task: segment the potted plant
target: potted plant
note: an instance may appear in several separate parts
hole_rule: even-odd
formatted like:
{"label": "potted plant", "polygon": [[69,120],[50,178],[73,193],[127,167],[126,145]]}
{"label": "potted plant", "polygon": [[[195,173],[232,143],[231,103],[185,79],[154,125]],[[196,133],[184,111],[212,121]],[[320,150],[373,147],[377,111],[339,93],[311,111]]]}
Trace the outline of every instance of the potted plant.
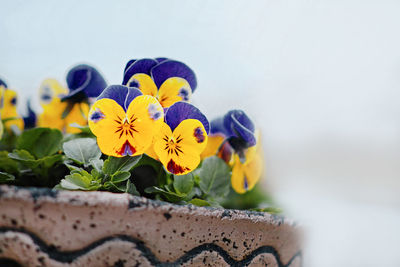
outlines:
{"label": "potted plant", "polygon": [[131,60],[126,65],[122,85],[106,86],[106,82],[94,67],[79,64],[67,73],[67,90],[54,80],[45,80],[41,87],[40,96],[43,112],[35,118],[25,118],[25,125],[36,126],[23,131],[23,118],[10,111],[17,104],[5,97],[12,91],[3,83],[1,90],[4,107],[0,108],[5,131],[0,144],[0,182],[5,185],[0,186],[0,263],[19,266],[193,266],[301,266],[301,245],[296,224],[283,216],[257,184],[262,174],[263,161],[259,134],[250,118],[242,110],[231,110],[222,117],[210,122],[199,109],[189,103],[197,84],[195,73],[184,63],[164,58]]}

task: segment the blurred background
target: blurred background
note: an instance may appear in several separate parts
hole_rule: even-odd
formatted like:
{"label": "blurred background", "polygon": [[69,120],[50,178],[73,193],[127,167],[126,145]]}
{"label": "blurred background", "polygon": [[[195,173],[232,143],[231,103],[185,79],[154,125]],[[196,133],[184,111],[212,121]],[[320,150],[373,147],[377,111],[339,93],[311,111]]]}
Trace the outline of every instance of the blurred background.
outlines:
{"label": "blurred background", "polygon": [[32,1],[2,0],[0,22],[0,75],[11,88],[19,91],[21,113],[26,112],[24,103],[29,97],[38,108],[37,89],[44,78],[53,77],[64,83],[67,69],[78,63],[88,63],[98,67],[110,84],[121,83],[125,63],[132,58],[167,56],[187,63],[197,74],[199,86],[193,97],[195,104],[211,119],[233,108],[243,109],[253,118],[262,131],[266,165],[265,187],[284,208],[285,212],[302,224],[305,230],[304,266],[400,266],[399,244],[400,240],[400,48],[400,1],[324,1],[310,0],[288,1],[263,0],[257,1],[209,0],[180,1]]}

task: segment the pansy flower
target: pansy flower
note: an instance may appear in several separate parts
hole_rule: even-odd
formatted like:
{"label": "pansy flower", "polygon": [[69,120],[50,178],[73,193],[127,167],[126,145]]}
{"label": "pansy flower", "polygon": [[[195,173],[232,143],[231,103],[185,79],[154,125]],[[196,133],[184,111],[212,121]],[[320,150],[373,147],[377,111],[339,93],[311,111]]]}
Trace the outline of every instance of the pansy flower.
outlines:
{"label": "pansy flower", "polygon": [[263,167],[263,163],[258,135],[253,123],[247,115],[242,110],[231,110],[224,117],[216,119],[211,122],[211,132],[210,137],[215,139],[215,143],[210,143],[210,147],[206,148],[210,151],[213,152],[223,159],[232,166],[232,172],[231,183],[234,190],[238,193],[244,193],[247,191],[252,189],[261,177]]}
{"label": "pansy flower", "polygon": [[24,123],[23,120],[17,111],[17,107],[18,97],[16,91],[12,90],[8,88],[5,82],[1,81],[0,84],[0,110],[1,118],[4,122],[4,127],[9,130],[15,127],[15,131],[16,130],[22,131],[24,127]]}
{"label": "pansy flower", "polygon": [[61,101],[62,102],[67,104],[61,115],[61,119],[65,120],[67,125],[65,130],[72,133],[80,130],[70,126],[70,124],[75,123],[82,125],[87,125],[87,120],[86,115],[89,109],[89,105],[92,101],[94,99],[100,95],[107,85],[103,77],[98,70],[91,66],[85,64],[81,64],[74,67],[67,73],[66,80],[68,88],[68,93],[65,95],[60,95]]}
{"label": "pansy flower", "polygon": [[190,99],[197,86],[197,81],[194,72],[185,64],[181,62],[165,58],[158,58],[154,59],[144,58],[146,59],[130,60],[127,64],[124,73],[123,84],[132,87],[136,87],[140,89],[144,95],[151,95],[157,98],[160,103],[164,108],[169,107],[175,103],[181,101],[188,102]]}
{"label": "pansy flower", "polygon": [[43,109],[49,108],[53,108],[60,103],[61,99],[60,100],[60,95],[66,95],[69,91],[59,83],[56,79],[48,78],[43,81],[39,89],[39,102]]}
{"label": "pansy flower", "polygon": [[107,86],[106,81],[96,68],[85,64],[81,64],[74,67],[67,73],[66,80],[68,87],[69,91],[67,95],[63,95],[60,99],[64,102],[88,102],[88,99],[94,98],[98,97]]}
{"label": "pansy flower", "polygon": [[240,158],[238,154],[234,154],[233,158],[233,162],[231,182],[232,187],[237,193],[242,194],[252,189],[256,184],[259,180],[262,174],[263,168],[263,162],[261,142],[258,140],[256,145],[248,148],[245,152],[244,155],[245,160],[244,161]]}
{"label": "pansy flower", "polygon": [[253,123],[247,115],[241,110],[231,110],[222,118],[217,119],[212,122],[212,126],[211,133],[222,133],[227,139],[227,141],[239,157],[242,162],[246,161],[245,160],[245,155],[244,154],[246,149],[255,145],[256,145],[255,127]]}
{"label": "pansy flower", "polygon": [[209,123],[206,117],[195,107],[189,103],[181,102],[177,102],[170,107],[166,112],[165,119],[161,129],[155,138],[154,145],[154,150],[164,167],[171,173],[178,175],[186,174],[194,170],[200,164],[200,155],[206,146],[209,132]]}
{"label": "pansy flower", "polygon": [[74,104],[67,115],[63,119],[63,114],[68,106],[68,102],[62,102],[60,96],[68,93],[68,90],[61,85],[56,79],[47,79],[42,82],[39,91],[40,103],[44,111],[38,116],[38,126],[56,128],[64,132],[71,133],[79,132],[79,129],[70,126],[71,124],[76,123],[80,125],[87,125],[87,115],[89,111],[89,105],[85,102],[78,102]]}
{"label": "pansy flower", "polygon": [[136,88],[131,88],[120,85],[113,85],[106,88],[96,101],[89,111],[89,126],[94,135],[96,135],[98,144],[100,149],[104,154],[116,157],[131,156],[142,154],[151,146],[154,136],[160,129],[162,125],[164,116],[164,112],[162,107],[154,97],[148,95],[144,95]]}
{"label": "pansy flower", "polygon": [[39,127],[49,127],[58,129],[65,132],[65,120],[61,119],[62,113],[67,108],[67,103],[61,103],[60,95],[67,94],[68,90],[61,85],[56,79],[49,78],[44,80],[41,84],[39,90],[39,102],[43,110],[43,112],[39,115],[37,123]]}

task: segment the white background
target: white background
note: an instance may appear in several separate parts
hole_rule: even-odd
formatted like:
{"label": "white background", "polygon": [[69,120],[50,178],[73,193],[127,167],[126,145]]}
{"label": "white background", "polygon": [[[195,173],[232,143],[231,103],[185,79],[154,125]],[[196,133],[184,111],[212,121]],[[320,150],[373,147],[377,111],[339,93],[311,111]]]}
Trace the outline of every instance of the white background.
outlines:
{"label": "white background", "polygon": [[67,69],[81,61],[97,66],[111,84],[121,83],[124,64],[132,58],[165,56],[183,61],[193,68],[198,76],[199,86],[193,97],[195,103],[211,119],[233,108],[244,108],[262,130],[266,159],[265,186],[283,206],[289,215],[305,226],[305,266],[400,266],[400,104],[400,1],[319,1],[315,0],[283,1],[274,0],[256,1],[170,1],[1,1],[0,30],[0,76],[19,92],[23,101],[29,97],[37,101],[37,90],[43,78],[54,77],[63,82]]}

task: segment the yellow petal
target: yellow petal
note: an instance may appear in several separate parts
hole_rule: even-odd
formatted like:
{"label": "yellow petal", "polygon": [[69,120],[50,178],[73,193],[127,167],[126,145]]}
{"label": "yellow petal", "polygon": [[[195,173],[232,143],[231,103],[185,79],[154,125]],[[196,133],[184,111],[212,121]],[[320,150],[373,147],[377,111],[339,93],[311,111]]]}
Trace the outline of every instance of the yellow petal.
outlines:
{"label": "yellow petal", "polygon": [[[67,94],[68,90],[61,85],[57,80],[53,79],[50,78],[43,81],[39,89],[40,101],[41,106],[44,108],[55,100],[56,101],[60,99],[59,96],[62,94]],[[42,100],[44,95],[48,97],[50,98],[47,100]]]}
{"label": "yellow petal", "polygon": [[67,102],[61,102],[60,98],[54,98],[49,104],[43,105],[42,104],[43,110],[43,112],[39,115],[37,123],[39,127],[46,127],[60,129],[58,130],[64,131],[65,129],[65,120],[61,119],[63,111],[64,111],[67,106]]}
{"label": "yellow petal", "polygon": [[118,157],[122,156],[118,153],[127,140],[124,135],[120,136],[119,126],[121,126],[121,122],[125,119],[126,115],[122,107],[115,101],[111,99],[105,98],[99,100],[94,103],[89,112],[89,126],[94,135],[96,135],[98,144],[100,149],[104,154],[113,156]]}
{"label": "yellow petal", "polygon": [[220,146],[224,140],[225,138],[221,135],[210,135],[209,137],[208,135],[208,140],[207,145],[205,149],[201,154],[201,158],[204,159],[204,158],[216,155]]}
{"label": "yellow petal", "polygon": [[120,121],[124,119],[126,115],[122,107],[115,101],[107,98],[103,98],[95,102],[91,108],[88,115],[89,119],[89,126],[94,135],[98,137],[105,133],[116,129],[120,124],[116,121]]}
{"label": "yellow petal", "polygon": [[248,148],[245,155],[246,159],[245,163],[241,163],[238,155],[234,156],[232,173],[231,182],[233,188],[237,193],[242,194],[254,188],[254,187],[261,177],[263,172],[263,164],[264,164],[262,152],[262,147],[260,139],[258,137],[257,145],[252,147]]}
{"label": "yellow petal", "polygon": [[163,122],[160,130],[155,136],[153,147],[154,151],[158,157],[161,162],[162,162],[165,167],[167,165],[163,163],[168,163],[169,159],[169,155],[167,150],[165,150],[166,145],[169,143],[170,138],[173,138],[172,132],[170,128],[167,124]]}
{"label": "yellow petal", "polygon": [[154,141],[145,152],[145,154],[146,154],[150,157],[156,160],[160,160],[159,159],[157,155],[154,150]]}
{"label": "yellow petal", "polygon": [[185,79],[177,77],[171,77],[164,82],[160,87],[158,93],[158,97],[160,104],[164,107],[168,107],[172,105],[177,102],[182,101],[188,102],[190,100],[192,91],[190,85]]}
{"label": "yellow petal", "polygon": [[128,155],[132,156],[142,154],[147,150],[152,143],[153,137],[162,125],[164,113],[161,106],[153,96],[137,96],[130,104],[126,113],[120,105],[115,100],[104,98],[95,102],[89,113],[89,126],[93,133],[97,136],[97,140],[100,150],[105,154],[117,157],[120,157]]}
{"label": "yellow petal", "polygon": [[232,170],[231,183],[232,187],[237,193],[242,194],[246,192],[247,190],[245,184],[245,180],[244,165],[242,164],[241,163],[239,158],[237,154],[233,157],[235,158],[234,161],[235,162]]}
{"label": "yellow petal", "polygon": [[247,190],[251,190],[256,184],[259,180],[261,176],[263,168],[263,161],[260,155],[258,153],[253,159],[253,160],[246,164],[244,170],[244,176],[246,177],[247,181]]}
{"label": "yellow petal", "polygon": [[135,148],[138,154],[143,154],[152,144],[154,135],[158,132],[162,125],[164,117],[164,112],[162,107],[155,97],[147,95],[143,95],[135,98],[130,104],[127,111],[127,117],[132,124],[135,130],[132,132],[132,136],[135,141]]}
{"label": "yellow petal", "polygon": [[200,121],[193,119],[188,119],[181,122],[172,133],[170,127],[165,123],[163,123],[162,129],[156,137],[156,140],[154,145],[154,149],[160,160],[168,171],[177,175],[183,175],[192,171],[199,165],[201,152],[205,149],[207,143],[208,137],[203,125]]}
{"label": "yellow petal", "polygon": [[87,125],[87,115],[89,111],[89,105],[86,103],[76,103],[70,112],[64,120],[65,120],[65,125],[67,134],[68,133],[79,133],[80,131],[78,128],[69,126],[74,123],[83,126]]}
{"label": "yellow petal", "polygon": [[137,84],[137,88],[139,88],[145,96],[146,95],[150,95],[155,97],[157,94],[157,87],[154,82],[149,75],[142,73],[137,73],[131,77],[127,83],[127,87],[128,86],[133,82],[135,84]]}
{"label": "yellow petal", "polygon": [[19,115],[17,111],[17,94],[14,90],[8,89],[4,89],[6,90],[2,90],[2,94],[1,99],[2,103],[2,107],[0,108],[0,112],[2,120],[11,119],[4,123],[4,127],[9,130],[13,124],[21,130],[23,130],[24,126],[24,123],[22,119]]}

